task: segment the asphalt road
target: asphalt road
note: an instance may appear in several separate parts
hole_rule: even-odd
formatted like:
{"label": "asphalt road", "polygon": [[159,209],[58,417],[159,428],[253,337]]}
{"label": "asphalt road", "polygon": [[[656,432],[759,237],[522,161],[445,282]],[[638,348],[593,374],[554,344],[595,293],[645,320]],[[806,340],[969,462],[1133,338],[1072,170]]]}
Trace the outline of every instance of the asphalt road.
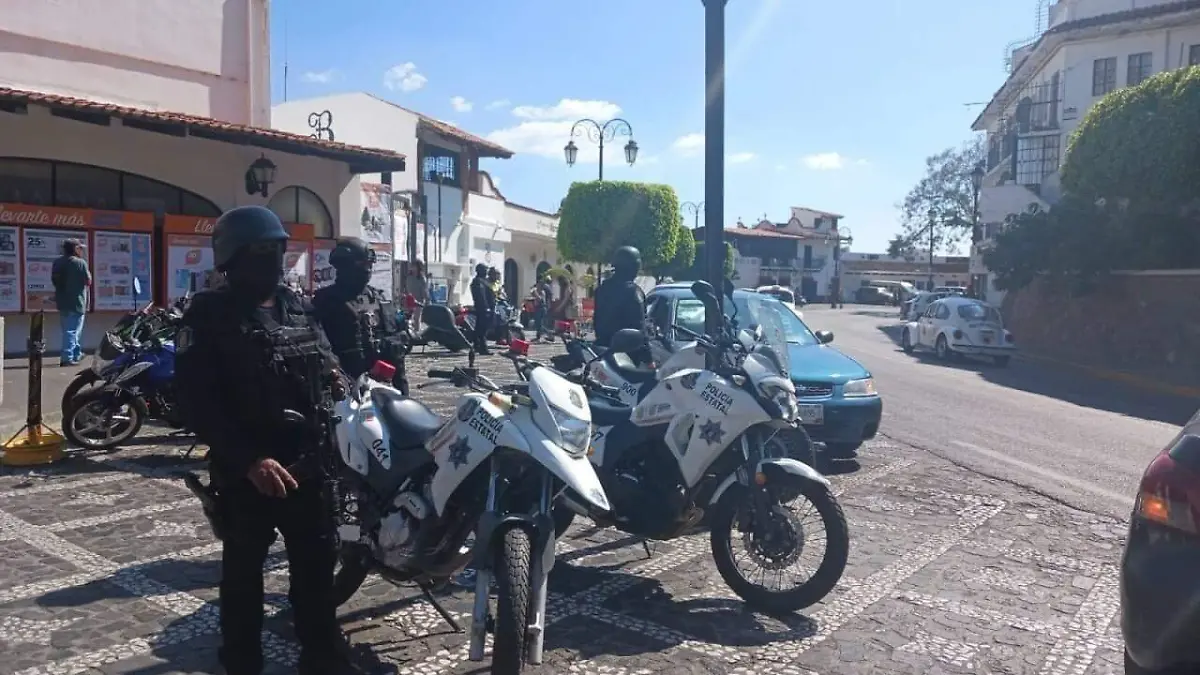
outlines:
{"label": "asphalt road", "polygon": [[1200,406],[1200,400],[1157,394],[1097,378],[1080,370],[1015,359],[1006,369],[983,362],[943,363],[926,354],[905,355],[899,348],[900,326],[897,308],[848,305],[839,311],[817,306],[804,308],[805,322],[814,330],[833,330],[834,345],[870,369],[885,400],[881,435],[925,449],[960,465],[998,479],[1010,481],[1080,509],[1126,518],[1132,505],[1137,483],[1146,465]]}

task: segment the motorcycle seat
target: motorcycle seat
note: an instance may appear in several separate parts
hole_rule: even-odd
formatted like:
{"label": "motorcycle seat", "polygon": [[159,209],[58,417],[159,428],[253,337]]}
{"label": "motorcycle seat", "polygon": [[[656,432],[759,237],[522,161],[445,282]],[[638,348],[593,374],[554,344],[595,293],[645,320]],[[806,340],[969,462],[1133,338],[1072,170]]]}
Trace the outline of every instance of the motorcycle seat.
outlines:
{"label": "motorcycle seat", "polygon": [[602,396],[589,397],[588,403],[594,427],[610,427],[629,420],[634,409]]}
{"label": "motorcycle seat", "polygon": [[640,367],[635,364],[627,357],[620,359],[617,354],[610,351],[604,355],[602,360],[617,374],[623,379],[635,385],[640,385],[656,380],[656,371],[651,368]]}
{"label": "motorcycle seat", "polygon": [[411,446],[420,444],[432,437],[441,427],[443,420],[435,413],[419,401],[405,396],[396,391],[380,388],[371,391],[371,399],[377,415],[388,431],[393,445]]}

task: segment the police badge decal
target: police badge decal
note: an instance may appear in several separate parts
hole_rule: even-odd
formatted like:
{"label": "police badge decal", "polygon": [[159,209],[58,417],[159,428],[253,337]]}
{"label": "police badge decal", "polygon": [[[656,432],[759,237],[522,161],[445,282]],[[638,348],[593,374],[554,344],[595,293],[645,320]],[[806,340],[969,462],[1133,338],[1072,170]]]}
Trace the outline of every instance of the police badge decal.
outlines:
{"label": "police badge decal", "polygon": [[459,409],[457,413],[457,417],[459,421],[464,422],[468,421],[474,415],[480,404],[478,400],[474,399],[468,399]]}

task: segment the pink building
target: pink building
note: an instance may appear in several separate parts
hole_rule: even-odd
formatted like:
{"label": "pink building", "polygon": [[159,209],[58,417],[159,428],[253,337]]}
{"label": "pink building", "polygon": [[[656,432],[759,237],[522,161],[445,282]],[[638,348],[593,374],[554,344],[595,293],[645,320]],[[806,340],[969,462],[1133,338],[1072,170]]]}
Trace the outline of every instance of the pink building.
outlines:
{"label": "pink building", "polygon": [[[219,212],[241,204],[266,204],[293,226],[296,245],[288,261],[303,284],[313,276],[315,262],[337,234],[358,234],[360,214],[342,194],[359,195],[358,174],[404,171],[404,157],[396,152],[363,148],[270,129],[269,0],[5,0],[0,32],[0,315],[5,315],[5,343],[10,354],[24,350],[28,313],[53,309],[45,261],[64,237],[81,238],[87,243],[95,284],[84,343],[89,349],[115,320],[134,306],[132,278],[140,278],[144,293],[136,301],[171,301],[209,272],[207,233]],[[48,349],[58,349],[57,321],[47,317]]]}

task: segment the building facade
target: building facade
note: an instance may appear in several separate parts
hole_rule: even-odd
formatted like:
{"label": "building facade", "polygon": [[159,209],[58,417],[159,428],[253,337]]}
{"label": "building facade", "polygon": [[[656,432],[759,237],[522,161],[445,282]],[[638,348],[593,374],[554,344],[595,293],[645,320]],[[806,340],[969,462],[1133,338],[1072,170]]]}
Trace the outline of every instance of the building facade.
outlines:
{"label": "building facade", "polygon": [[[837,229],[842,215],[801,207],[792,207],[788,221],[779,223],[764,219],[749,227],[740,220],[736,226],[725,230],[726,239],[735,249],[735,267],[734,278],[741,287],[754,287],[765,285],[778,285],[790,287],[810,301],[826,300],[832,292],[843,238]],[[703,228],[698,228],[696,238],[703,239]]]}
{"label": "building facade", "polygon": [[[169,302],[201,286],[211,277],[211,231],[217,215],[230,208],[251,203],[274,209],[293,231],[287,261],[291,281],[309,289],[316,283],[318,252],[337,235],[362,231],[358,211],[342,208],[344,192],[359,190],[357,175],[365,172],[404,175],[404,153],[359,147],[268,129],[270,83],[266,0],[115,0],[102,6],[82,0],[13,0],[0,30],[0,283],[0,313],[5,314],[5,343],[12,354],[24,349],[31,313],[45,310],[47,347],[54,352],[60,345],[48,268],[64,238],[76,238],[85,244],[94,279],[83,342],[88,349],[126,312],[147,301]],[[134,295],[134,278],[143,291]]]}
{"label": "building facade", "polygon": [[980,194],[980,221],[983,225],[983,241],[972,247],[970,269],[974,283],[992,303],[1001,301],[1004,294],[995,288],[994,277],[983,264],[982,255],[1009,215],[1036,208],[1047,209],[1061,198],[1059,175],[1069,138],[1088,110],[1105,95],[1120,88],[1135,85],[1158,72],[1200,64],[1200,2],[1190,0],[1059,0],[1051,4],[1039,2],[1038,36],[1013,45],[1006,61],[1008,77],[973,124],[973,130],[987,133],[986,173]]}
{"label": "building facade", "polygon": [[856,290],[873,282],[902,282],[910,284],[917,289],[924,290],[946,286],[951,287],[967,287],[970,282],[968,270],[969,260],[968,256],[935,256],[933,263],[933,281],[930,285],[930,267],[927,259],[917,256],[911,258],[894,258],[884,253],[843,252],[840,260],[843,296],[844,301],[854,301]]}

